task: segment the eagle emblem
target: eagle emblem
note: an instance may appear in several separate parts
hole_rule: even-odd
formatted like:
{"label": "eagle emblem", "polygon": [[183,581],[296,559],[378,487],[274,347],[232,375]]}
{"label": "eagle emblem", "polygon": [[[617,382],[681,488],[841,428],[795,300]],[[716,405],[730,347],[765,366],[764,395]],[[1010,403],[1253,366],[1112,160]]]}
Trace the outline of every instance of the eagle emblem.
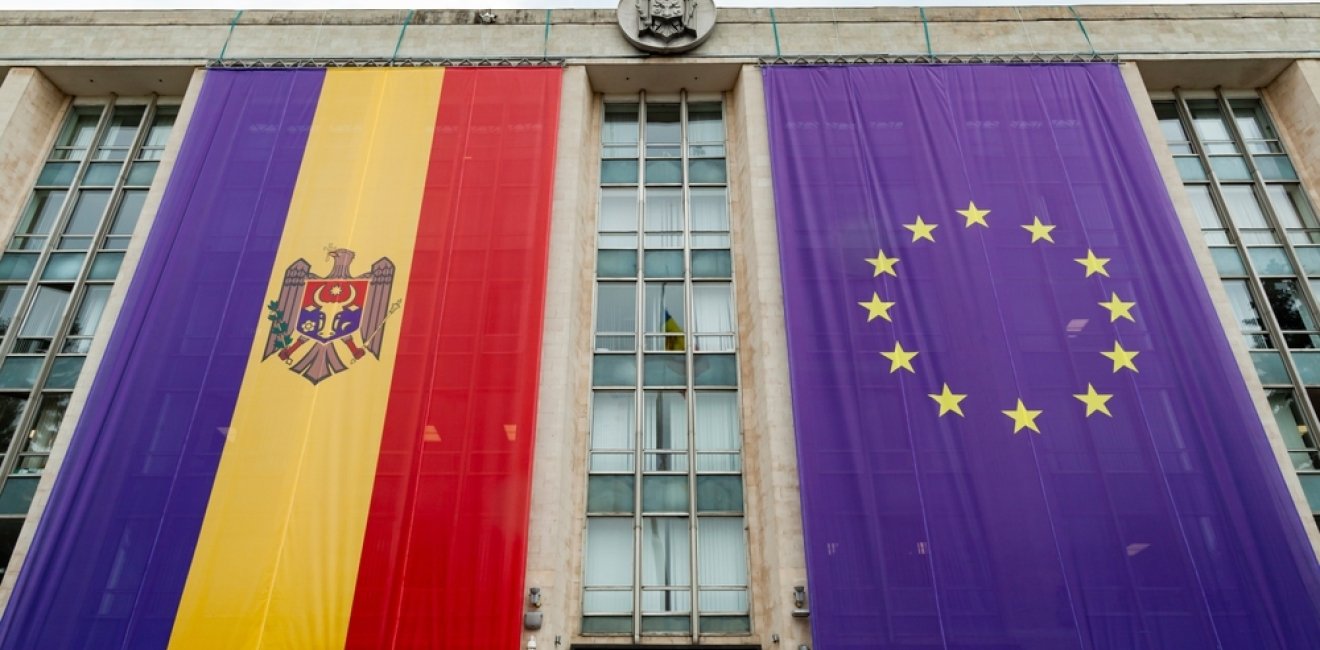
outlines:
{"label": "eagle emblem", "polygon": [[[267,305],[270,327],[262,359],[278,356],[294,372],[316,384],[346,369],[369,352],[379,360],[385,322],[400,304],[389,302],[396,265],[387,258],[378,259],[367,274],[354,276],[349,268],[356,254],[348,249],[330,247],[326,257],[334,262],[329,272],[323,277],[311,273],[311,264],[304,259],[298,259],[286,269],[279,297]],[[347,353],[347,365],[340,352]]]}

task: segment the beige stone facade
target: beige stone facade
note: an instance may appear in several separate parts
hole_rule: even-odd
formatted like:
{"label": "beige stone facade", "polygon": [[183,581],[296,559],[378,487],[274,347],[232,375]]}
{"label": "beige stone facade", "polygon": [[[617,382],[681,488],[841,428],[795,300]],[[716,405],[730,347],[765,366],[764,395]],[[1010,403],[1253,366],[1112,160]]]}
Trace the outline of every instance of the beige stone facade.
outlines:
{"label": "beige stone facade", "polygon": [[[472,10],[294,12],[254,11],[103,12],[0,12],[0,230],[9,235],[65,109],[75,98],[154,95],[183,99],[179,120],[140,222],[135,241],[72,405],[0,592],[0,602],[8,598],[57,470],[98,359],[178,149],[207,65],[551,64],[564,66],[551,236],[527,583],[542,588],[544,624],[535,634],[540,649],[603,641],[579,636],[590,371],[599,139],[603,96],[623,93],[693,91],[723,93],[726,105],[745,450],[753,632],[751,636],[702,639],[702,644],[794,648],[810,643],[810,617],[794,617],[793,587],[806,581],[767,130],[759,66],[779,63],[900,60],[953,61],[999,57],[1003,60],[1117,59],[1184,225],[1249,385],[1262,392],[1190,204],[1159,129],[1150,98],[1172,90],[1236,89],[1260,92],[1271,111],[1316,206],[1320,200],[1320,33],[1320,5],[1133,6],[956,8],[723,9],[709,42],[680,57],[645,55],[630,47],[618,31],[613,10],[496,10],[488,25]],[[1312,517],[1263,396],[1259,410],[1303,519]],[[1320,549],[1320,534],[1308,524],[1314,548]],[[650,640],[663,646],[691,640]]]}

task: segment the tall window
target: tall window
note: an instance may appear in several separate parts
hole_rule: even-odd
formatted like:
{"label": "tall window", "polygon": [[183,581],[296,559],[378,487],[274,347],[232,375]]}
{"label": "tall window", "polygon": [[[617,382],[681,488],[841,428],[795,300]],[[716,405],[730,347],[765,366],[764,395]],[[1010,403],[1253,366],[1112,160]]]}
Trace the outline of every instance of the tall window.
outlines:
{"label": "tall window", "polygon": [[1320,525],[1320,449],[1316,435],[1316,405],[1320,403],[1320,329],[1317,325],[1317,298],[1320,294],[1320,224],[1261,101],[1256,98],[1229,98],[1219,93],[1203,97],[1176,96],[1172,101],[1155,101],[1157,115],[1234,311],[1240,335],[1248,347],[1267,400],[1288,447],[1290,459],[1300,479],[1315,519]]}
{"label": "tall window", "polygon": [[749,633],[750,629],[735,326],[722,104],[717,101],[643,101],[604,104],[593,377],[584,580],[583,634],[691,636]]}
{"label": "tall window", "polygon": [[0,569],[6,567],[85,360],[176,115],[177,108],[154,103],[78,104],[70,110],[0,261],[0,454]]}

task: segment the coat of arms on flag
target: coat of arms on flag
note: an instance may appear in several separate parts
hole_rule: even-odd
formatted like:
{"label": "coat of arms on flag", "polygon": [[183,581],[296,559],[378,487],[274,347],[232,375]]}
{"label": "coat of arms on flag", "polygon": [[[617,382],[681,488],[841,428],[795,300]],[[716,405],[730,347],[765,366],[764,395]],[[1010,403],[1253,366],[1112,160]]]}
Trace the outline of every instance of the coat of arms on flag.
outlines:
{"label": "coat of arms on flag", "polygon": [[286,269],[280,295],[267,305],[270,327],[262,360],[275,354],[293,370],[315,384],[349,368],[339,352],[347,352],[349,365],[369,352],[379,360],[385,321],[399,306],[389,302],[396,265],[384,256],[374,263],[368,273],[354,276],[349,268],[356,254],[348,249],[331,247],[326,256],[334,263],[325,277],[311,273],[311,264],[300,258]]}

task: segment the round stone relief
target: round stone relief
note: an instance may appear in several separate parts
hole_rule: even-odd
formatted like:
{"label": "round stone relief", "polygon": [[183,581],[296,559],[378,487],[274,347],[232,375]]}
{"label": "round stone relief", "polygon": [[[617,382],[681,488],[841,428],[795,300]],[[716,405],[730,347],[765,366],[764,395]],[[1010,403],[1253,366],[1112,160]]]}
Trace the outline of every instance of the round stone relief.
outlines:
{"label": "round stone relief", "polygon": [[644,51],[663,54],[679,53],[693,49],[706,40],[715,25],[715,7],[712,0],[621,0],[617,11],[619,24],[627,40],[634,46]]}

